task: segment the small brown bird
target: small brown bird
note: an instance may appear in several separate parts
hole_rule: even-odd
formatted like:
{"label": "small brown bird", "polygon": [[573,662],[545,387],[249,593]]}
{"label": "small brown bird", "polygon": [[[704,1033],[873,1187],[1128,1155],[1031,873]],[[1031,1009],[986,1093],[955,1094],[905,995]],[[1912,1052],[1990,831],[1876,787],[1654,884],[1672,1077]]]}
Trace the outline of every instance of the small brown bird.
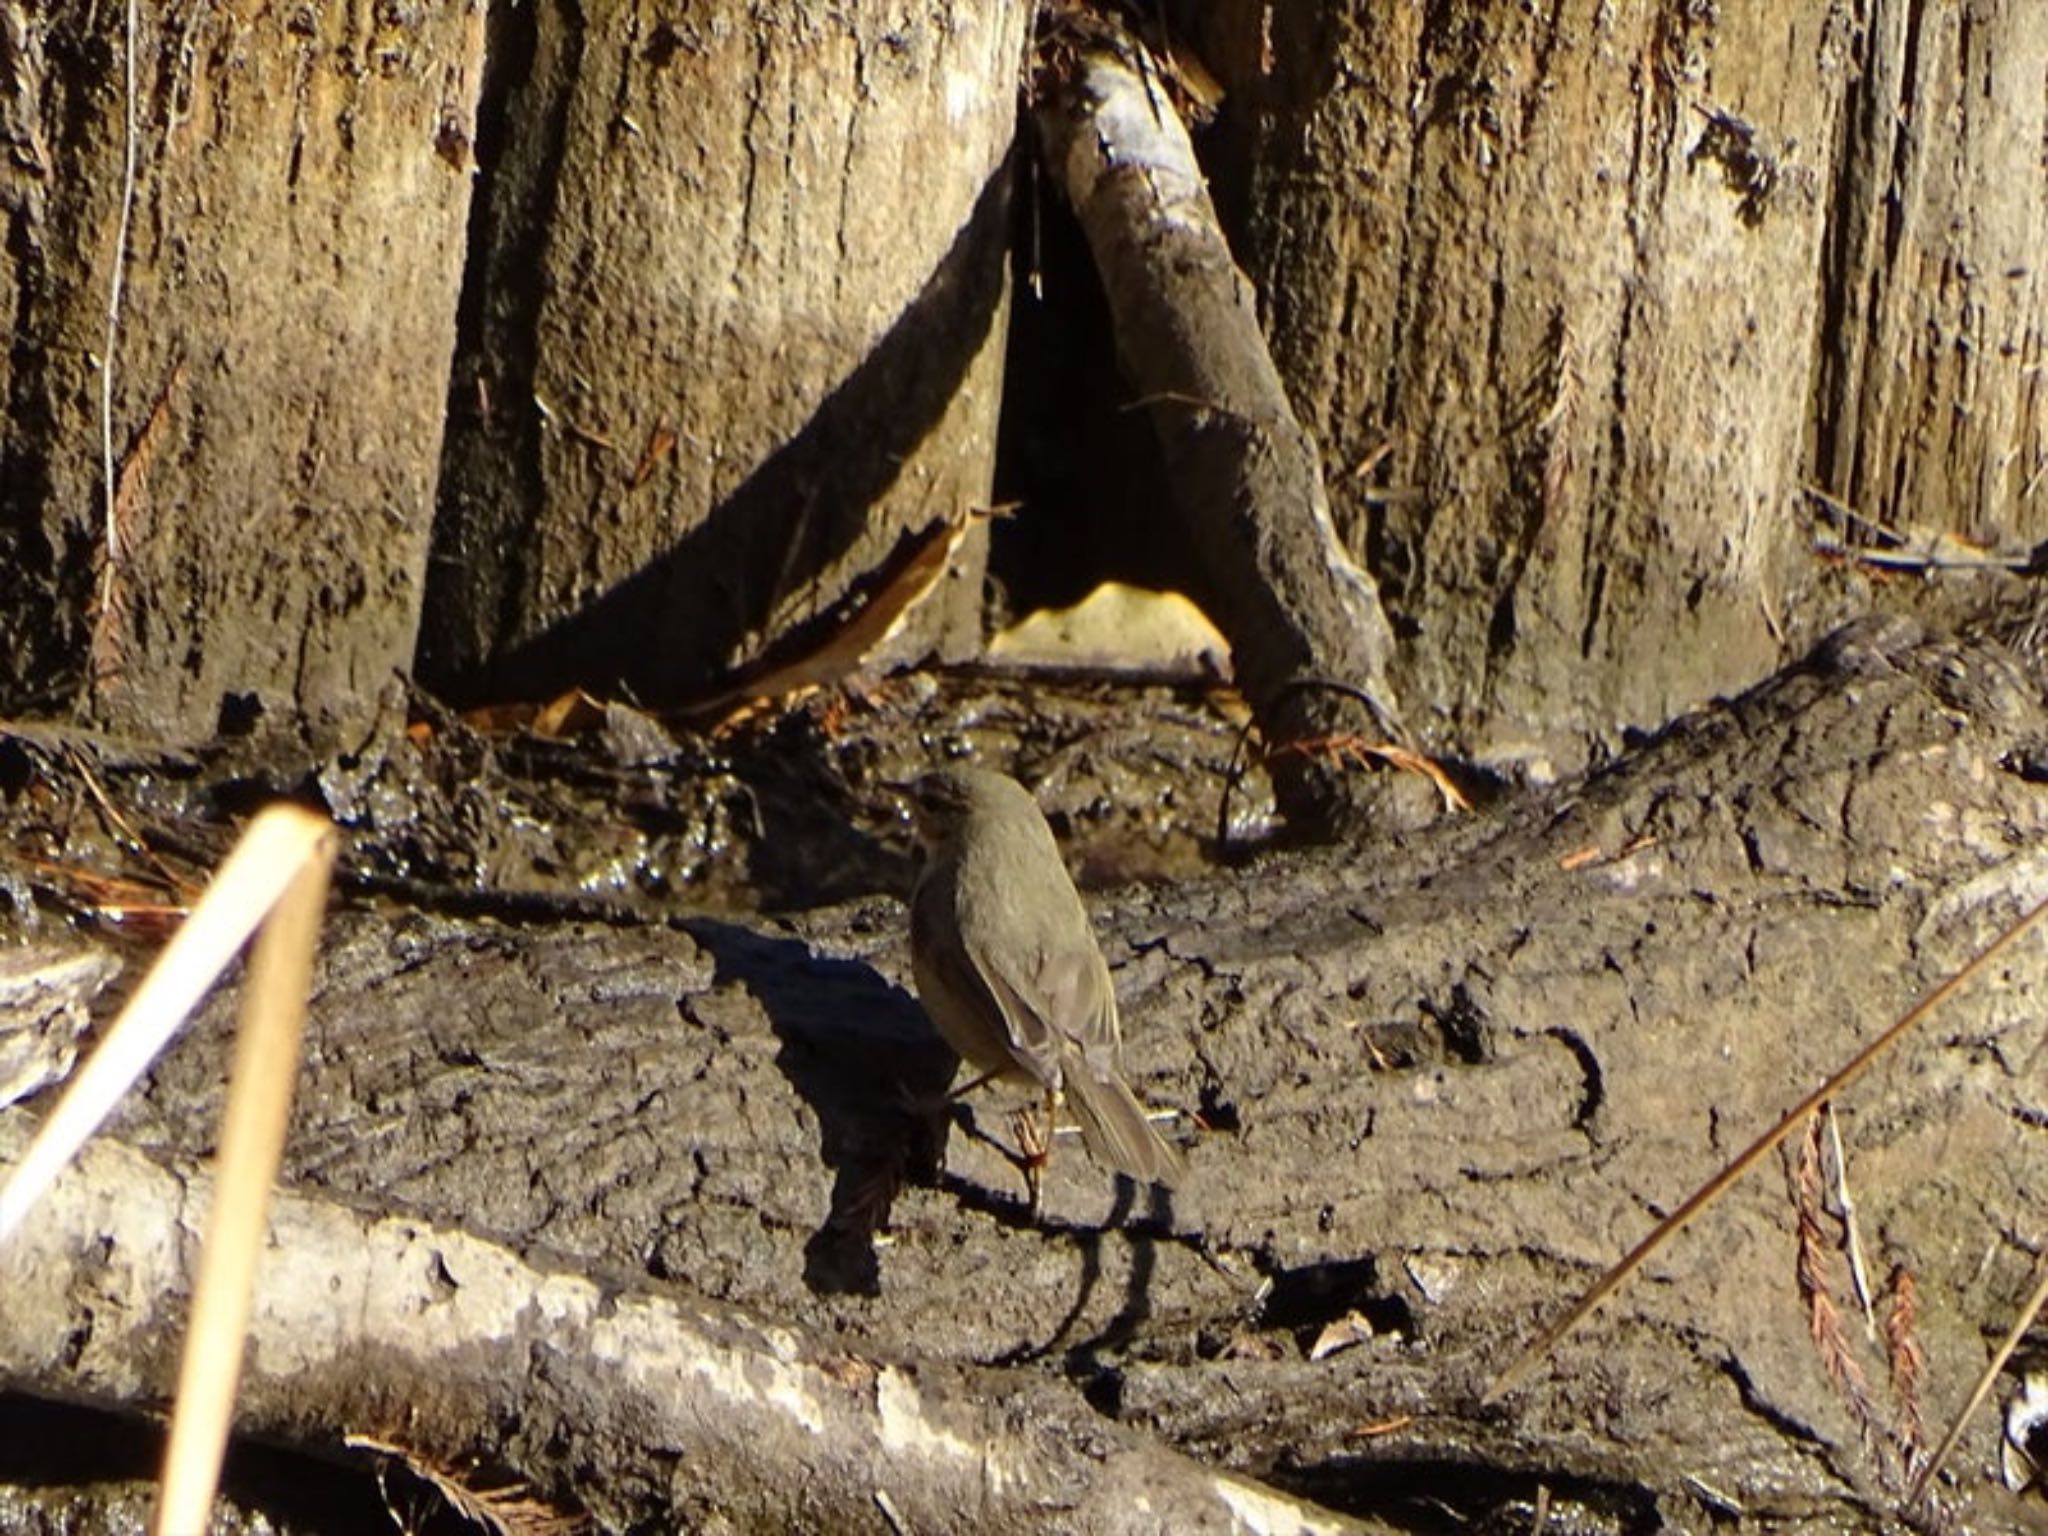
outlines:
{"label": "small brown bird", "polygon": [[[1016,781],[994,772],[956,767],[929,773],[910,792],[928,854],[911,903],[911,948],[917,991],[935,1026],[955,1052],[985,1074],[968,1088],[997,1077],[1030,1076],[1046,1091],[1048,1122],[1062,1099],[1072,1106],[1086,1146],[1098,1163],[1141,1180],[1171,1182],[1183,1166],[1179,1155],[1159,1134],[1120,1074],[1120,1028],[1110,974],[1051,832],[1031,793]],[[1032,1206],[1039,1207],[1041,1156],[1026,1163]]]}

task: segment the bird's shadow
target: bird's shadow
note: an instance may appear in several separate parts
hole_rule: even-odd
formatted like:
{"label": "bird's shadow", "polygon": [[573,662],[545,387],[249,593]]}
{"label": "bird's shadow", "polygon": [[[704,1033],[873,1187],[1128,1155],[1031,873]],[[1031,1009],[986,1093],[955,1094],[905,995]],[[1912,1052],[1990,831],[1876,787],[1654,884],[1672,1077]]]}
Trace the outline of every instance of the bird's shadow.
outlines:
{"label": "bird's shadow", "polygon": [[[1084,1272],[1072,1306],[1047,1340],[1026,1350],[1031,1359],[1050,1353],[1084,1315],[1102,1273],[1101,1244],[1106,1232],[1034,1217],[1026,1201],[944,1173],[946,1138],[956,1120],[968,1135],[983,1136],[970,1109],[947,1098],[959,1060],[935,1032],[916,1000],[863,961],[819,955],[803,943],[711,918],[692,917],[680,924],[714,959],[717,981],[741,984],[759,1001],[781,1045],[776,1064],[818,1117],[821,1157],[836,1175],[827,1216],[806,1243],[804,1283],[818,1294],[878,1295],[881,1287],[875,1237],[887,1225],[895,1197],[908,1185],[938,1186],[969,1208],[1007,1225],[1069,1236],[1081,1248]],[[1082,1369],[1095,1352],[1127,1338],[1147,1316],[1154,1242],[1173,1227],[1170,1193],[1154,1187],[1149,1215],[1124,1232],[1136,1246],[1124,1305],[1098,1334],[1070,1349],[1069,1368]],[[1134,1208],[1136,1186],[1121,1177],[1107,1226],[1122,1230]]]}
{"label": "bird's shadow", "polygon": [[[1150,1297],[1160,1239],[1172,1237],[1175,1223],[1172,1191],[1163,1185],[1141,1185],[1119,1173],[1112,1207],[1102,1224],[1095,1227],[1039,1222],[1041,1229],[1063,1233],[1081,1252],[1082,1273],[1073,1300],[1065,1314],[1041,1342],[1022,1344],[997,1359],[996,1364],[1013,1365],[1043,1360],[1065,1345],[1062,1369],[1092,1396],[1100,1390],[1114,1390],[1122,1376],[1101,1357],[1131,1340],[1151,1314]],[[1070,1343],[1065,1342],[1085,1315],[1103,1275],[1103,1243],[1114,1233],[1130,1243],[1132,1251],[1123,1297],[1116,1313],[1090,1336]],[[1147,1195],[1147,1215],[1131,1220],[1139,1191]],[[1015,1202],[1020,1215],[1026,1213],[1023,1201]]]}
{"label": "bird's shadow", "polygon": [[934,1031],[915,1000],[863,961],[818,955],[805,944],[714,919],[690,917],[680,925],[714,957],[717,981],[741,984],[759,1001],[782,1047],[775,1063],[818,1117],[822,1160],[836,1173],[828,1215],[806,1244],[805,1283],[818,1294],[879,1294],[880,1282],[874,1235],[886,1225],[895,1196],[908,1184],[937,1185],[944,1162],[946,1091],[958,1061]]}

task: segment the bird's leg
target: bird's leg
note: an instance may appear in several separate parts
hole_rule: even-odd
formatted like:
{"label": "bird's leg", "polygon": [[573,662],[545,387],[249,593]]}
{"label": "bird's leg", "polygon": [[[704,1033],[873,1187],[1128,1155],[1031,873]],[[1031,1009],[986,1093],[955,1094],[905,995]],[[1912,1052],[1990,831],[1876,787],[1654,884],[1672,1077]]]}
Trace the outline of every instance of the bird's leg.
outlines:
{"label": "bird's leg", "polygon": [[1028,1109],[1017,1111],[1013,1128],[1020,1147],[1020,1165],[1026,1180],[1030,1218],[1035,1222],[1042,1216],[1044,1172],[1050,1160],[1060,1097],[1058,1088],[1047,1088],[1045,1095],[1042,1121]]}

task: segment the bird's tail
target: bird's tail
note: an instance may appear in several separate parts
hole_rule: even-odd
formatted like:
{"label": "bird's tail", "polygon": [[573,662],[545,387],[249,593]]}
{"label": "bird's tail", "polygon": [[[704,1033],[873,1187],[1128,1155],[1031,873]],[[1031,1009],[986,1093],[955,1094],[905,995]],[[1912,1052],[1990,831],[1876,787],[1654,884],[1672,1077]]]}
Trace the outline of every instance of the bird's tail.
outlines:
{"label": "bird's tail", "polygon": [[1064,1098],[1072,1109],[1091,1157],[1106,1167],[1139,1180],[1172,1184],[1184,1168],[1179,1152],[1163,1139],[1128,1086],[1114,1070],[1093,1069],[1085,1060],[1071,1060],[1064,1075]]}

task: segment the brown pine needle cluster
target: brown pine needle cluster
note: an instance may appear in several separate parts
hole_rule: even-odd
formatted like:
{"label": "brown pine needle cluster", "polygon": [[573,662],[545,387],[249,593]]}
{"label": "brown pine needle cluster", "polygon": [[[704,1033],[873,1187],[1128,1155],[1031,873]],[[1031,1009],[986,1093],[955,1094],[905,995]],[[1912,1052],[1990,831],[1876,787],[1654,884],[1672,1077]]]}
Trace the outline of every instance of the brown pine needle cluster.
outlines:
{"label": "brown pine needle cluster", "polygon": [[1916,1332],[1919,1303],[1917,1287],[1910,1271],[1903,1264],[1895,1265],[1887,1281],[1887,1306],[1882,1327],[1892,1392],[1897,1415],[1894,1438],[1909,1483],[1917,1478],[1928,1457],[1922,1389],[1927,1362]]}
{"label": "brown pine needle cluster", "polygon": [[1882,1463],[1881,1447],[1887,1439],[1870,1397],[1867,1378],[1845,1331],[1833,1294],[1839,1255],[1837,1244],[1825,1229],[1826,1217],[1822,1187],[1822,1121],[1818,1111],[1808,1118],[1797,1160],[1796,1195],[1798,1226],[1797,1281],[1808,1312],[1809,1334],[1829,1378],[1850,1408],[1866,1451]]}
{"label": "brown pine needle cluster", "polygon": [[1265,755],[1268,762],[1289,753],[1317,757],[1338,770],[1346,766],[1365,766],[1376,761],[1394,769],[1423,776],[1436,788],[1447,812],[1469,812],[1472,804],[1437,761],[1392,741],[1372,742],[1360,736],[1346,734],[1313,738],[1279,744]]}
{"label": "brown pine needle cluster", "polygon": [[395,1465],[427,1487],[459,1520],[487,1536],[574,1536],[590,1527],[586,1515],[565,1512],[535,1496],[525,1483],[514,1481],[481,1488],[474,1472],[464,1473],[392,1441],[368,1435],[349,1435],[345,1442],[350,1448],[374,1452],[380,1457],[376,1471],[380,1494],[397,1529],[409,1531],[424,1523],[416,1511],[403,1514],[388,1482],[388,1471]]}
{"label": "brown pine needle cluster", "polygon": [[[1835,1297],[1849,1237],[1844,1220],[1828,1211],[1824,1199],[1822,1123],[1825,1105],[1808,1117],[1796,1162],[1795,1195],[1798,1231],[1797,1283],[1808,1312],[1809,1333],[1826,1373],[1853,1414],[1863,1444],[1886,1486],[1896,1492],[1910,1486],[1927,1458],[1922,1396],[1926,1359],[1917,1335],[1918,1295],[1911,1273],[1903,1264],[1895,1265],[1888,1278],[1881,1338],[1891,1393],[1891,1420],[1886,1422],[1871,1394],[1868,1375],[1844,1326]],[[1829,1230],[1832,1225],[1844,1228],[1839,1236]],[[1838,1172],[1846,1186],[1846,1168]]]}

